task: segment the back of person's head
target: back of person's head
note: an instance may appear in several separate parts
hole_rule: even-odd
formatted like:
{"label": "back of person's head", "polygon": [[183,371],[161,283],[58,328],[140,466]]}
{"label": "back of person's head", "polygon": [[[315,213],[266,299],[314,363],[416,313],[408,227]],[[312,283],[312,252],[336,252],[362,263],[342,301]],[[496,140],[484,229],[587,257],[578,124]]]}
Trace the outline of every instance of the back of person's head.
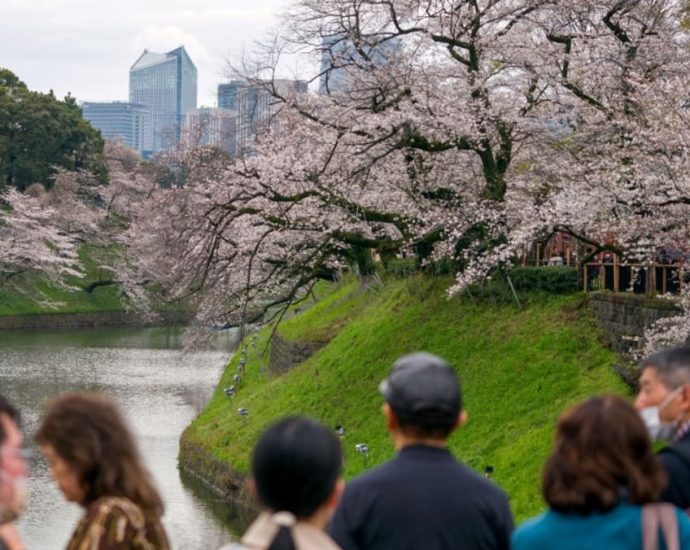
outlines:
{"label": "back of person's head", "polygon": [[545,501],[554,509],[562,512],[585,514],[608,511],[622,500],[640,505],[656,500],[665,483],[665,476],[653,452],[648,434],[640,417],[631,404],[619,396],[607,395],[590,398],[562,415],[558,423],[554,451],[544,466],[542,490]]}
{"label": "back of person's head", "polygon": [[640,364],[642,371],[646,368],[653,368],[659,379],[667,388],[672,390],[682,385],[690,383],[690,346],[684,345],[665,349],[646,358]]}
{"label": "back of person's head", "polygon": [[380,392],[394,413],[401,431],[411,437],[437,439],[442,440],[446,439],[458,423],[458,417],[462,409],[462,397],[460,383],[456,374],[447,362],[440,357],[427,353],[419,352],[403,356],[395,362],[389,375],[379,386]]}
{"label": "back of person's head", "polygon": [[49,446],[77,475],[84,491],[84,501],[80,503],[85,506],[104,496],[126,497],[141,507],[145,513],[159,515],[163,513],[163,504],[140,457],[133,437],[115,402],[105,396],[94,394],[67,393],[57,398],[48,406],[35,435],[36,442],[42,447]]}
{"label": "back of person's head", "polygon": [[[19,412],[8,402],[4,396],[0,395],[0,415],[4,416],[13,422],[18,426],[20,421]],[[3,444],[7,436],[5,429],[2,423],[0,423],[0,445]]]}
{"label": "back of person's head", "polygon": [[[329,501],[334,492],[342,467],[342,454],[340,441],[333,431],[315,421],[300,417],[290,417],[277,422],[263,432],[254,450],[252,458],[252,474],[258,498],[262,504],[273,512],[298,519],[310,518]],[[273,543],[269,548],[273,550],[294,548],[288,522],[283,522]]]}

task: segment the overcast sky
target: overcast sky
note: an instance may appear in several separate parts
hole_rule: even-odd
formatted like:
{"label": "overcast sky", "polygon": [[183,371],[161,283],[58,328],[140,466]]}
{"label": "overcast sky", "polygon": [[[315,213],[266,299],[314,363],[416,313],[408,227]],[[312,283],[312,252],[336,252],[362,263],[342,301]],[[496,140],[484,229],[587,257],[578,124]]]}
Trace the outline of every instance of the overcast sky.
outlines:
{"label": "overcast sky", "polygon": [[184,44],[198,70],[198,105],[215,105],[217,84],[224,80],[226,60],[238,58],[244,48],[250,49],[254,40],[264,37],[278,26],[277,14],[288,4],[287,0],[0,0],[0,67],[9,68],[32,89],[46,92],[52,88],[59,98],[70,92],[80,101],[128,100],[128,70],[145,49],[163,53]]}

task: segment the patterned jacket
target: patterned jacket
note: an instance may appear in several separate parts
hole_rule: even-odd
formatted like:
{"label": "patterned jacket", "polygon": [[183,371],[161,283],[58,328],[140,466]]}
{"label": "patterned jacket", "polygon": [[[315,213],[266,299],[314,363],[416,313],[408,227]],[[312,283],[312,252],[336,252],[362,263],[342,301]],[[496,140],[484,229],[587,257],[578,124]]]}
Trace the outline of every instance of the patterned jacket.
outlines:
{"label": "patterned jacket", "polygon": [[122,497],[110,497],[106,496],[99,499],[90,504],[75,530],[65,550],[169,550],[169,545],[166,534],[158,517],[145,517],[141,509],[130,500]]}

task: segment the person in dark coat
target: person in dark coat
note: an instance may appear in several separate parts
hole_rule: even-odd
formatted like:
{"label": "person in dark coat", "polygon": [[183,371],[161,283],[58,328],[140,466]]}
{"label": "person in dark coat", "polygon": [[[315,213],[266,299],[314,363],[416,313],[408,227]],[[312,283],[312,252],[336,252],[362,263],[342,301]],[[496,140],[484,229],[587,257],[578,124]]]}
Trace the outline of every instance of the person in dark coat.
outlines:
{"label": "person in dark coat", "polygon": [[467,413],[463,410],[459,381],[454,371],[442,358],[426,353],[415,353],[399,358],[388,377],[378,387],[385,401],[383,408],[387,427],[398,452],[392,460],[348,483],[330,527],[331,536],[345,550],[414,550],[422,548],[429,550],[473,549],[480,550],[509,549],[513,521],[506,495],[496,485],[455,459],[446,446],[449,435],[466,421]]}

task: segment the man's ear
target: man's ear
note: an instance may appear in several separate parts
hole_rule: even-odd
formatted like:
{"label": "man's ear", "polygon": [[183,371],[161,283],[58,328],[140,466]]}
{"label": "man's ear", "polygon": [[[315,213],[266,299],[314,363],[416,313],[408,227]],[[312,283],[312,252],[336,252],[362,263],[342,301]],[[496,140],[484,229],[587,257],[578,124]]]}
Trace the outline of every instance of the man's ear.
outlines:
{"label": "man's ear", "polygon": [[466,410],[462,410],[459,414],[454,427],[457,428],[462,426],[466,423],[468,418],[468,414]]}
{"label": "man's ear", "polygon": [[399,427],[399,423],[395,413],[387,402],[384,402],[382,409],[384,416],[386,420],[386,427],[389,432],[395,430]]}
{"label": "man's ear", "polygon": [[690,412],[690,384],[684,384],[680,393],[680,401],[679,405],[682,411],[686,412]]}

